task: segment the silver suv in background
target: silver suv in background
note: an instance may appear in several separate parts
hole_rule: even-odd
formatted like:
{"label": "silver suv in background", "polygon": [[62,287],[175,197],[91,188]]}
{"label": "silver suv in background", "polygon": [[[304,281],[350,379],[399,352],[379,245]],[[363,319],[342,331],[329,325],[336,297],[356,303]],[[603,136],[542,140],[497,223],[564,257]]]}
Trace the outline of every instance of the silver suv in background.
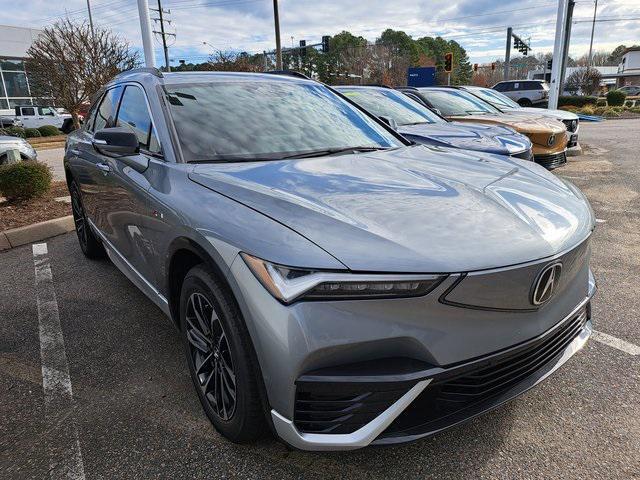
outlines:
{"label": "silver suv in background", "polygon": [[549,86],[544,80],[510,80],[499,82],[493,86],[493,89],[502,93],[515,101],[520,105],[524,107],[528,107],[547,102],[549,93]]}

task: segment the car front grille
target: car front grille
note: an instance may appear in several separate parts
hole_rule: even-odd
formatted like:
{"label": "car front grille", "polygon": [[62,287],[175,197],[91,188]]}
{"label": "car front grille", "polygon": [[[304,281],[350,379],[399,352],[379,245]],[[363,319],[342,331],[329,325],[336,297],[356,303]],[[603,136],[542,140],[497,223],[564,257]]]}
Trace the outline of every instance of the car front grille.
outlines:
{"label": "car front grille", "polygon": [[567,160],[565,151],[560,153],[548,155],[538,155],[534,156],[534,161],[537,163],[550,170],[558,167],[565,164]]}
{"label": "car front grille", "polygon": [[436,378],[385,431],[380,438],[413,435],[435,431],[452,425],[491,407],[494,400],[552,363],[581,332],[590,316],[590,310],[588,305],[578,313],[541,339],[535,340],[515,351],[498,357],[496,361],[476,362],[484,365],[460,375],[441,379]]}
{"label": "car front grille", "polygon": [[532,156],[531,151],[529,150],[525,150],[525,151],[511,155],[512,157],[530,161]]}

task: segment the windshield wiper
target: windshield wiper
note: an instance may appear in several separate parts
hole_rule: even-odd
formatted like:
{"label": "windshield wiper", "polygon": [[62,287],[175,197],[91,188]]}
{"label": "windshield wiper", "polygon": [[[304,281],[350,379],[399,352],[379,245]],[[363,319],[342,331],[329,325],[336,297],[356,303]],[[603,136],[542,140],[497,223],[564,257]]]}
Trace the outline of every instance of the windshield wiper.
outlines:
{"label": "windshield wiper", "polygon": [[380,150],[386,150],[392,147],[383,147],[361,146],[354,146],[350,147],[346,147],[323,149],[299,153],[281,157],[278,159],[287,159],[308,158],[326,156],[341,153],[345,153],[350,152],[354,153],[359,152],[368,152]]}
{"label": "windshield wiper", "polygon": [[418,125],[429,124],[434,122],[425,121],[421,121],[419,122],[415,122],[403,123],[398,126],[405,126]]}

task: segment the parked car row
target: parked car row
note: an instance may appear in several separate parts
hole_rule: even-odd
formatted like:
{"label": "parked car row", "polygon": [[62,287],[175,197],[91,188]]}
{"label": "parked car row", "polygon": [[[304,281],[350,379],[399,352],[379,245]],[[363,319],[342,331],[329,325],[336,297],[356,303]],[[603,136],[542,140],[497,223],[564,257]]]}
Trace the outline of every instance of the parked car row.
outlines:
{"label": "parked car row", "polygon": [[529,151],[563,150],[567,142],[564,124],[545,118],[530,118],[499,112],[464,90],[444,88],[396,91],[388,88],[332,88],[300,76],[220,72],[163,73],[151,68],[121,73],[99,92],[83,127],[68,136],[64,162],[80,249],[90,259],[107,254],[114,264],[170,318],[183,342],[188,368],[203,410],[218,431],[234,442],[250,442],[269,430],[288,445],[305,450],[340,450],[413,441],[475,417],[525,392],[553,373],[586,343],[592,331],[590,299],[597,289],[589,266],[591,234],[596,221],[586,198],[575,186],[528,160]]}

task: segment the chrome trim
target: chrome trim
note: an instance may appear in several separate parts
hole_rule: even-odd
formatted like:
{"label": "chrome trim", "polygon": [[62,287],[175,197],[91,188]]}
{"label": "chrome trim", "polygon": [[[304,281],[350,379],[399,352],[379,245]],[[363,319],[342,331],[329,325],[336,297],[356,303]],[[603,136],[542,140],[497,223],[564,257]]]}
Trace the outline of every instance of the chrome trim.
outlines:
{"label": "chrome trim", "polygon": [[364,447],[368,445],[377,438],[424,389],[431,382],[431,378],[420,381],[399,399],[373,420],[351,434],[327,434],[299,433],[292,420],[287,419],[273,409],[271,413],[274,426],[279,437],[288,444],[298,449],[319,451],[334,450],[349,450]]}
{"label": "chrome trim", "polygon": [[106,247],[107,254],[114,264],[160,308],[166,315],[170,316],[170,313],[167,299],[160,293],[158,289],[149,282],[114,246],[90,219],[86,219],[92,229],[100,238],[100,239]]}

